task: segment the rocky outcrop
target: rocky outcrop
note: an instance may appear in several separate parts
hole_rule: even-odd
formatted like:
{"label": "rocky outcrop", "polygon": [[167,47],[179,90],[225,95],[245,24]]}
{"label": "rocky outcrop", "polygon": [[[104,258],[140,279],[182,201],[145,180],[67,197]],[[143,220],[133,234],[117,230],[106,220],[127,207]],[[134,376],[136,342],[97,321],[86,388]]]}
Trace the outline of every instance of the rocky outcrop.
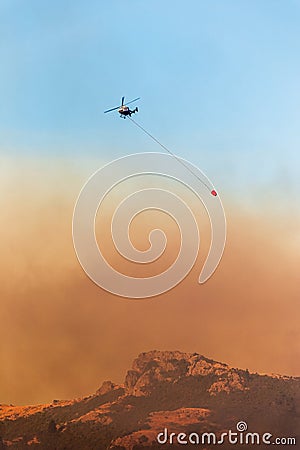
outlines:
{"label": "rocky outcrop", "polygon": [[102,395],[107,394],[107,393],[119,388],[119,386],[110,381],[104,381],[99,389],[96,391],[96,395]]}
{"label": "rocky outcrop", "polygon": [[212,382],[207,391],[212,395],[223,391],[227,393],[236,390],[244,390],[248,389],[247,384],[248,372],[235,369],[231,369],[228,365],[216,362],[196,353],[185,353],[177,351],[153,351],[140,354],[133,362],[132,370],[128,370],[125,382],[125,387],[128,394],[137,396],[150,395],[156,385],[162,382],[167,382],[172,383],[177,382],[184,377],[206,377],[210,376]]}

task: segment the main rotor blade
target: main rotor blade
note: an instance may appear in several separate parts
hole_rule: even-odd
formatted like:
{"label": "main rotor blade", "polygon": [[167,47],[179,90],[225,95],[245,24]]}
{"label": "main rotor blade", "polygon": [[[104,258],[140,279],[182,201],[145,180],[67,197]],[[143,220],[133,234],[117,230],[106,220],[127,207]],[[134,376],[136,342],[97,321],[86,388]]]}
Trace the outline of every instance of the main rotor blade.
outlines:
{"label": "main rotor blade", "polygon": [[124,104],[124,101],[125,97],[123,95],[121,102],[121,106],[125,105]]}
{"label": "main rotor blade", "polygon": [[119,106],[117,107],[115,107],[111,109],[104,111],[104,113],[107,113],[118,109],[119,108],[121,107]]}
{"label": "main rotor blade", "polygon": [[139,97],[135,99],[130,101],[131,102],[126,102],[126,105],[130,104],[140,99],[140,97]]}

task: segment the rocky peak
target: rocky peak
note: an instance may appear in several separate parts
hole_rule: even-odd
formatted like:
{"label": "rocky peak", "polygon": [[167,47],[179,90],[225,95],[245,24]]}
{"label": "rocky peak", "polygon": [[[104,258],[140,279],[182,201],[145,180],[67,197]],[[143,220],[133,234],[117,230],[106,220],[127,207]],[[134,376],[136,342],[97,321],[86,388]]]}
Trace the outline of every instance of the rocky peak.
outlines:
{"label": "rocky peak", "polygon": [[[184,377],[206,376],[210,375],[215,379],[211,386],[211,393],[212,395],[223,390],[227,392],[232,388],[241,390],[244,389],[244,382],[243,371],[239,371],[232,369],[227,365],[207,358],[202,355],[195,353],[186,353],[178,351],[158,351],[155,350],[142,353],[133,361],[132,370],[128,370],[125,382],[125,387],[128,393],[135,396],[148,395],[158,382],[169,382],[173,383]],[[226,383],[222,382],[226,379]]]}

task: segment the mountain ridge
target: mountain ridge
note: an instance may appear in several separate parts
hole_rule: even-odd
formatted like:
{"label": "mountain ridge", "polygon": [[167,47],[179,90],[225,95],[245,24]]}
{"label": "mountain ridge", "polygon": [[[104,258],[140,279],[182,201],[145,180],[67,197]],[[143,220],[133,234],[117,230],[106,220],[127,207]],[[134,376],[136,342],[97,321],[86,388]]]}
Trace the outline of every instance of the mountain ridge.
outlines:
{"label": "mountain ridge", "polygon": [[285,435],[297,435],[300,423],[300,377],[290,377],[278,375],[263,375],[232,367],[224,363],[215,361],[197,353],[153,350],[139,354],[128,371],[123,384],[116,384],[111,381],[104,381],[95,394],[72,400],[54,400],[49,404],[26,406],[0,405],[0,448],[22,449],[33,448],[57,450],[76,449],[88,450],[161,448],[156,441],[157,434],[165,429],[166,425],[173,431],[180,433],[191,429],[201,431],[214,431],[218,433],[225,429],[234,428],[239,421],[245,420],[254,431],[264,430]]}

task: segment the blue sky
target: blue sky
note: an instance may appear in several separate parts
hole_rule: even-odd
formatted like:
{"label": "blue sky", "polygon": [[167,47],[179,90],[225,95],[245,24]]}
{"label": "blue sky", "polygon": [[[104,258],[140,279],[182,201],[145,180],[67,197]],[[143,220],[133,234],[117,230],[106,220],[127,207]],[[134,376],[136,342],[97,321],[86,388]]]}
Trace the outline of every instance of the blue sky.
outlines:
{"label": "blue sky", "polygon": [[104,115],[103,111],[118,104],[122,94],[128,99],[140,96],[138,121],[176,153],[197,165],[213,180],[229,189],[254,190],[256,185],[268,189],[274,185],[287,186],[299,195],[300,50],[300,3],[296,1],[203,1],[199,0],[177,1],[78,1],[2,0],[0,6],[0,96],[0,152],[40,158],[61,155],[72,158],[113,158],[137,151],[161,151],[158,147],[130,123],[119,119],[118,115]]}

